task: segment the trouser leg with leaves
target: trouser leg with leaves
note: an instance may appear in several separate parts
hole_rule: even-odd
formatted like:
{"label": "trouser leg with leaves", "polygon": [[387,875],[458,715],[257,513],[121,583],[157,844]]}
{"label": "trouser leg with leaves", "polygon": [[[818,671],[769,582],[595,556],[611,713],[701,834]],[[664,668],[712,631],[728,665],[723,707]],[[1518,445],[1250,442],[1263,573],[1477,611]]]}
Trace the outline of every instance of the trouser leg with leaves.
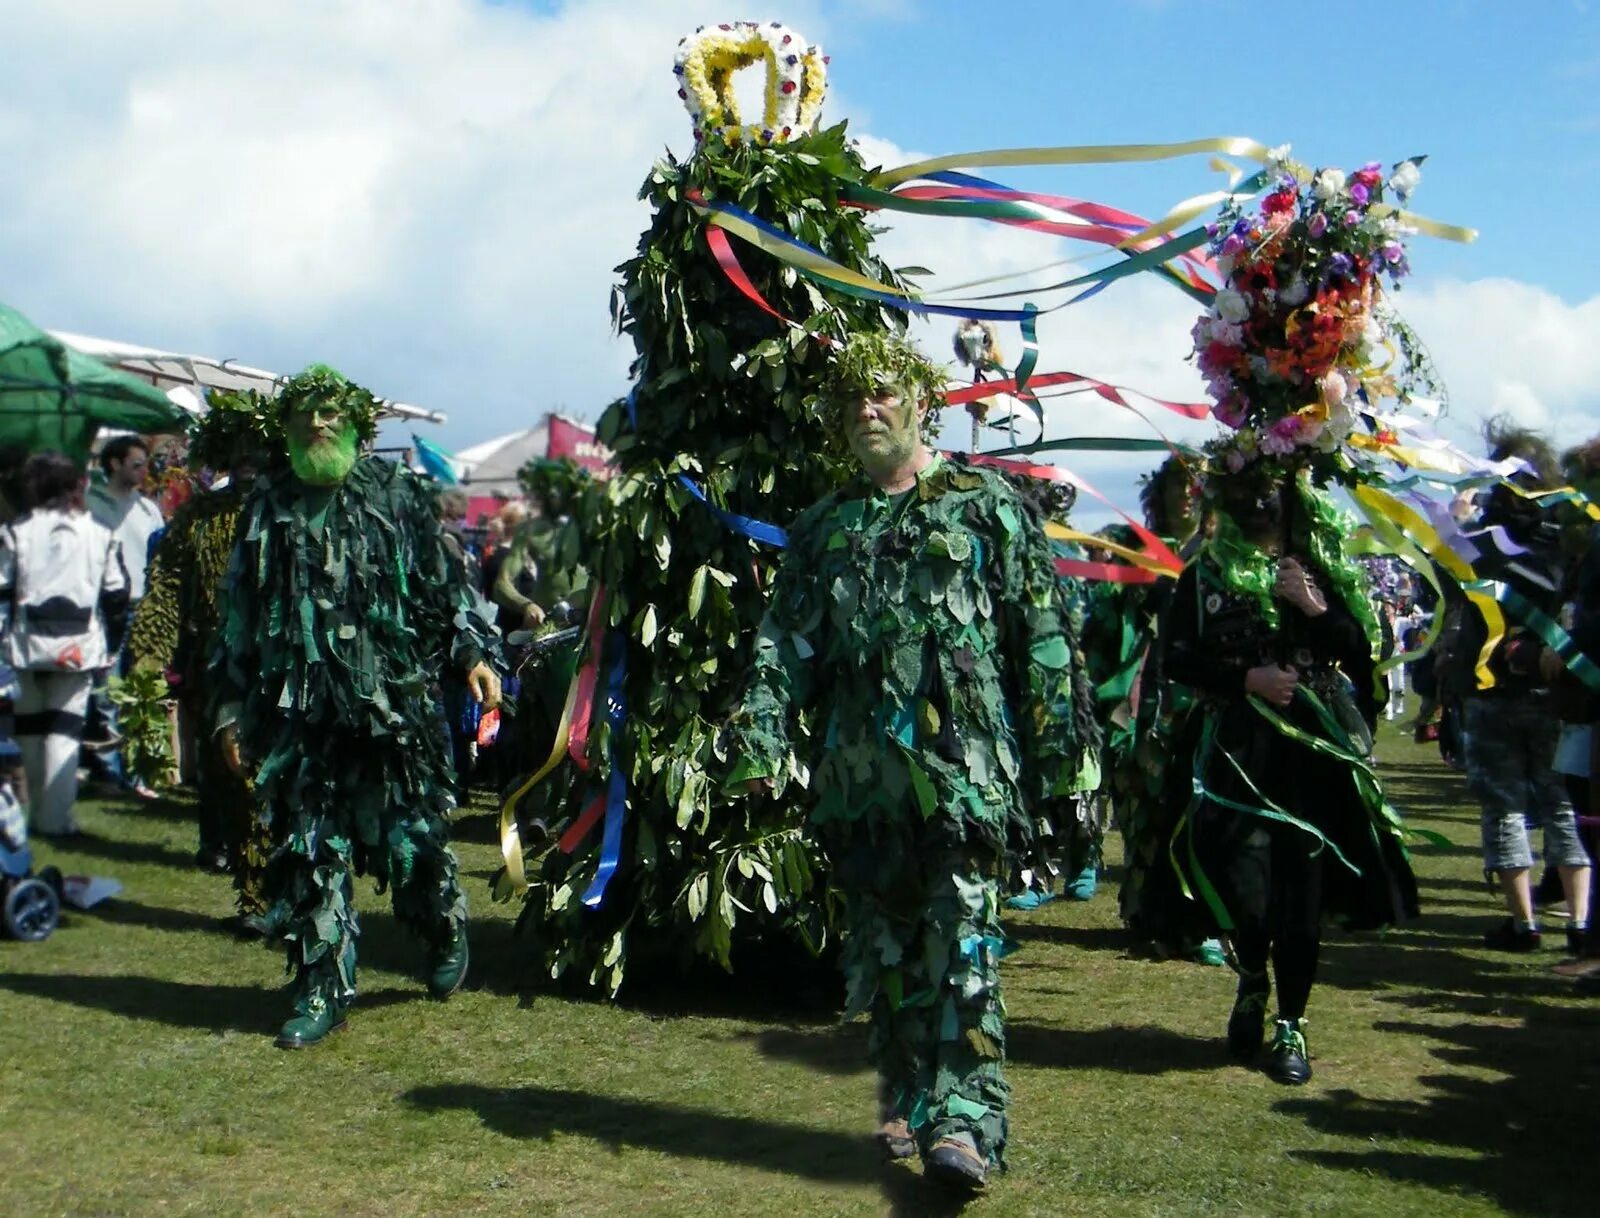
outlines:
{"label": "trouser leg with leaves", "polygon": [[[272,858],[266,873],[266,894],[271,906],[270,921],[287,944],[289,968],[296,973],[296,1006],[318,999],[345,1008],[355,997],[359,925],[353,902],[354,843],[340,817],[321,817],[304,832],[294,831]],[[458,881],[455,856],[448,846],[448,827],[442,818],[411,814],[382,818],[380,840],[365,844],[361,852],[381,887],[391,886],[395,917],[431,947],[443,946],[466,921],[466,900]]]}
{"label": "trouser leg with leaves", "polygon": [[1006,1139],[1009,1087],[1003,1076],[1004,1012],[997,975],[1002,942],[998,916],[998,860],[977,858],[958,850],[943,850],[921,857],[908,857],[903,868],[876,871],[875,882],[846,890],[848,935],[843,955],[851,1012],[869,1012],[868,1053],[880,1074],[886,1117],[905,1117],[924,1155],[939,1138],[966,1135],[990,1162],[1001,1162]]}

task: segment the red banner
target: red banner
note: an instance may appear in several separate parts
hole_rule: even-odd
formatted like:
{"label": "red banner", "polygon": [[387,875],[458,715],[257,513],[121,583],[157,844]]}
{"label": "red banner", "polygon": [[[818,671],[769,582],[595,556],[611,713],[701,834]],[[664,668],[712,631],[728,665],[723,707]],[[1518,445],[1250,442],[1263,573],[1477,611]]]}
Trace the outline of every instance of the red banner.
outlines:
{"label": "red banner", "polygon": [[548,421],[549,430],[547,456],[553,460],[569,458],[599,479],[608,478],[612,472],[612,451],[598,441],[593,431],[553,415]]}

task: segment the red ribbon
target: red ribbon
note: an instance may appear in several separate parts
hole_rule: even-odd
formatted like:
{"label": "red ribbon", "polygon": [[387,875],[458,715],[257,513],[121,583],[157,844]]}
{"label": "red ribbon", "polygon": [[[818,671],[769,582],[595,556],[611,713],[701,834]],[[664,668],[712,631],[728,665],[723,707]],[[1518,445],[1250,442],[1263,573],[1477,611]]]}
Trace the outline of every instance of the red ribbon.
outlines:
{"label": "red ribbon", "polygon": [[[1032,202],[1089,222],[1082,225],[1042,219],[994,218],[996,222],[1035,231],[1108,245],[1120,245],[1132,231],[1141,231],[1150,224],[1145,218],[1107,206],[1066,197],[1007,189],[937,185],[902,187],[891,192],[906,199],[1015,201]],[[1214,265],[1209,258],[1186,252],[1177,259],[1189,269],[1182,277],[1192,286],[1214,293],[1216,287],[1194,272],[1201,270],[1214,271]],[[1143,250],[1159,245],[1159,238],[1152,237],[1134,248]]]}
{"label": "red ribbon", "polygon": [[597,629],[599,618],[605,599],[604,585],[598,585],[591,605],[585,633],[591,640],[590,656],[577,675],[578,688],[575,700],[573,718],[570,729],[567,750],[569,758],[580,771],[587,771],[589,764],[586,752],[587,739],[592,721],[594,698],[603,643],[603,634]]}
{"label": "red ribbon", "polygon": [[557,847],[562,853],[571,854],[600,819],[604,812],[606,804],[606,794],[602,794],[593,800],[573,822],[558,841]]}
{"label": "red ribbon", "polygon": [[[1186,418],[1200,420],[1210,416],[1211,404],[1198,402],[1185,403],[1162,399],[1070,372],[1056,372],[1031,376],[1026,384],[1030,390],[1053,385],[1084,384],[1104,399],[1137,413],[1137,409],[1122,396],[1124,392],[1133,393]],[[980,382],[948,390],[944,395],[947,403],[953,407],[998,393],[1015,394],[1017,388],[1015,378]]]}
{"label": "red ribbon", "polygon": [[1099,563],[1062,557],[1055,560],[1055,566],[1059,575],[1096,581],[1129,584],[1153,584],[1160,578],[1154,572],[1123,564]]}
{"label": "red ribbon", "polygon": [[1133,530],[1143,544],[1148,555],[1174,573],[1182,572],[1183,562],[1160,537],[1125,512],[1080,476],[1060,466],[1034,464],[1003,458],[973,454],[967,459],[973,463],[1006,469],[1024,476],[1066,483],[1082,489],[1112,508]]}

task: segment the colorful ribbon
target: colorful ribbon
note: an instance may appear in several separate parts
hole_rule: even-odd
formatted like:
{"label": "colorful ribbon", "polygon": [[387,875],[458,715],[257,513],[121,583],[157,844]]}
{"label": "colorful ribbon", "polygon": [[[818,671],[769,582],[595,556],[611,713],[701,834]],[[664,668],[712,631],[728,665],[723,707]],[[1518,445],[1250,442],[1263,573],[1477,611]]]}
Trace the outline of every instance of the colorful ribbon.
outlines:
{"label": "colorful ribbon", "polygon": [[620,864],[622,835],[626,817],[627,779],[618,755],[618,747],[626,715],[625,693],[627,641],[621,630],[613,631],[612,640],[616,655],[612,665],[606,692],[608,733],[608,748],[610,771],[605,805],[604,826],[599,863],[592,881],[581,901],[590,908],[597,908],[602,903],[606,888]]}
{"label": "colorful ribbon", "polygon": [[788,544],[787,532],[780,526],[730,512],[710,502],[703,489],[685,475],[679,474],[677,478],[679,484],[708,509],[724,526],[739,535],[766,545],[783,548]]}
{"label": "colorful ribbon", "polygon": [[[569,686],[550,754],[541,766],[502,803],[500,825],[500,841],[504,872],[496,878],[494,888],[497,899],[503,899],[516,891],[526,890],[530,886],[526,875],[520,831],[516,817],[516,809],[522,798],[553,771],[567,752],[571,740],[574,715],[581,691],[585,686],[584,671],[580,670]],[[604,587],[597,585],[585,630],[585,639],[595,635],[605,597]],[[597,665],[599,656],[598,640],[590,664]],[[586,685],[593,695],[594,681],[592,675]]]}

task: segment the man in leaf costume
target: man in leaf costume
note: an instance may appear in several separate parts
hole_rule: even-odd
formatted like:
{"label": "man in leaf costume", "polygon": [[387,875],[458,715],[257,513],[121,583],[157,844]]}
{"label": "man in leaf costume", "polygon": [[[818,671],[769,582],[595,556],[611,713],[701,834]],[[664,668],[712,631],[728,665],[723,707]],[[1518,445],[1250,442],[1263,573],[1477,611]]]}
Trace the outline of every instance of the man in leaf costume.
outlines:
{"label": "man in leaf costume", "polygon": [[835,357],[827,395],[862,473],[804,513],[794,527],[757,644],[752,683],[730,725],[729,755],[739,759],[731,779],[777,788],[810,775],[813,823],[824,843],[848,911],[843,957],[850,1014],[870,1011],[869,1052],[880,1072],[884,1107],[880,1141],[895,1158],[921,1152],[929,1173],[952,1183],[979,1187],[1005,1148],[1009,1089],[1002,1073],[1005,1032],[997,969],[1004,948],[998,916],[999,883],[1035,834],[1033,808],[1072,789],[1080,761],[1073,714],[1073,641],[1051,555],[1038,519],[1000,474],[939,457],[926,446],[920,430],[940,382],[932,367],[901,340],[862,333]]}
{"label": "man in leaf costume", "polygon": [[196,769],[200,837],[198,858],[204,865],[219,860],[235,878],[241,929],[257,927],[266,909],[260,886],[269,846],[247,783],[227,765],[219,744],[205,728],[214,694],[206,671],[220,632],[222,610],[219,597],[233,551],[247,493],[259,466],[282,451],[281,427],[273,403],[257,394],[212,393],[206,414],[193,426],[188,457],[191,467],[229,475],[225,485],[193,494],[170,521],[150,564],[145,597],[135,614],[128,644],[138,668],[170,672],[175,679],[180,721],[186,736],[198,737]]}
{"label": "man in leaf costume", "polygon": [[453,782],[445,732],[431,689],[447,661],[463,671],[474,696],[488,705],[498,702],[499,682],[484,660],[495,639],[461,565],[448,551],[428,484],[395,463],[358,458],[359,443],[374,433],[377,404],[370,394],[327,367],[314,366],[290,381],[278,399],[288,444],[289,466],[260,480],[249,497],[226,587],[226,615],[212,667],[220,728],[236,765],[241,753],[253,763],[259,813],[277,846],[267,866],[264,887],[269,931],[287,941],[296,1012],[276,1039],[285,1049],[313,1045],[341,1025],[355,992],[357,927],[351,872],[368,872],[392,891],[395,914],[429,946],[429,991],[442,999],[459,987],[467,967],[466,904],[448,841]]}

